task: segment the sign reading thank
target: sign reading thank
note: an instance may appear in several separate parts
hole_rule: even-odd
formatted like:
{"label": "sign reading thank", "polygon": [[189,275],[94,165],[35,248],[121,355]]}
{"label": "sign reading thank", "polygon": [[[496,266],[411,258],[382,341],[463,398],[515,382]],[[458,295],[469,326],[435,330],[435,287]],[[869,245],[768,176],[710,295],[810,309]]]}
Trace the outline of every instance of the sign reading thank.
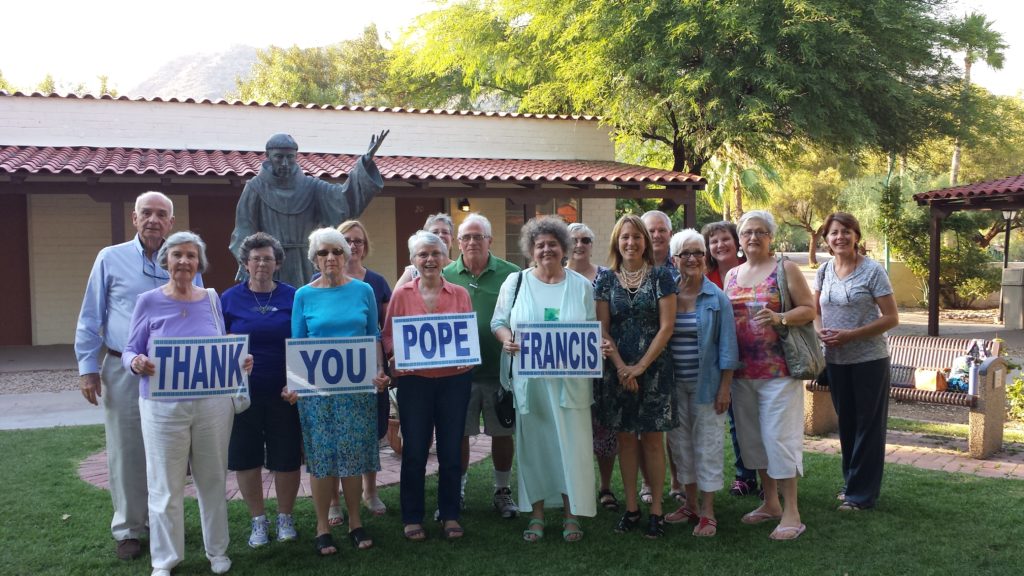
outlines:
{"label": "sign reading thank", "polygon": [[286,339],[287,390],[296,392],[302,396],[376,392],[372,379],[376,376],[376,338],[372,336],[360,337]]}
{"label": "sign reading thank", "polygon": [[478,328],[475,313],[463,313],[459,314],[442,314],[395,317],[392,323],[395,366],[400,370],[477,365],[481,363]]}
{"label": "sign reading thank", "polygon": [[193,400],[215,396],[228,396],[247,393],[248,376],[243,369],[243,364],[248,353],[248,335],[233,336],[154,338],[148,355],[155,366],[155,375],[149,378],[149,399]]}
{"label": "sign reading thank", "polygon": [[599,322],[540,322],[522,323],[517,326],[516,340],[520,346],[520,351],[517,355],[516,370],[518,376],[527,377],[601,377],[603,364],[600,347],[601,339],[601,328]]}

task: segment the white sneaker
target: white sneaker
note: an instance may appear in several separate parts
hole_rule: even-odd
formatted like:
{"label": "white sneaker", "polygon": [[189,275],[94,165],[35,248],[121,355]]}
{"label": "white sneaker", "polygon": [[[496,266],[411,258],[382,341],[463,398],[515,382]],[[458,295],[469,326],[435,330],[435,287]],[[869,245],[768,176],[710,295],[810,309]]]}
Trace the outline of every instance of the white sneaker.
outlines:
{"label": "white sneaker", "polygon": [[222,574],[226,573],[230,570],[232,563],[228,556],[224,555],[220,556],[207,556],[211,563],[211,571],[215,574]]}
{"label": "white sneaker", "polygon": [[294,523],[292,515],[288,514],[279,513],[277,520],[277,541],[280,542],[293,541],[297,539],[297,532],[294,527]]}
{"label": "white sneaker", "polygon": [[268,533],[269,523],[265,515],[261,515],[251,519],[251,533],[247,544],[254,549],[267,545],[269,541]]}

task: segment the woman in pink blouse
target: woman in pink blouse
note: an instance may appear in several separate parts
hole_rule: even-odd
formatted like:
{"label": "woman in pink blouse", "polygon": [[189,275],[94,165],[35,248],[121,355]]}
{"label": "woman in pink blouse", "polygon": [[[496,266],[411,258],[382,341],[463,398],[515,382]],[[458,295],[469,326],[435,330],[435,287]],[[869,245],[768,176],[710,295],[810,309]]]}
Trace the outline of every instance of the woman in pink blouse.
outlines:
{"label": "woman in pink blouse", "polygon": [[404,535],[409,541],[420,541],[427,538],[423,523],[425,510],[424,495],[425,469],[432,432],[436,432],[437,457],[439,465],[438,496],[439,519],[442,523],[444,538],[451,540],[463,537],[464,531],[460,524],[461,445],[471,388],[470,366],[395,371],[393,355],[394,346],[393,319],[397,317],[452,313],[466,313],[474,311],[468,293],[460,286],[445,281],[441,273],[448,249],[438,235],[420,230],[408,240],[410,259],[418,274],[413,280],[396,288],[388,307],[383,334],[384,352],[391,357],[391,364],[398,392],[398,402],[403,443],[400,490],[400,501]]}

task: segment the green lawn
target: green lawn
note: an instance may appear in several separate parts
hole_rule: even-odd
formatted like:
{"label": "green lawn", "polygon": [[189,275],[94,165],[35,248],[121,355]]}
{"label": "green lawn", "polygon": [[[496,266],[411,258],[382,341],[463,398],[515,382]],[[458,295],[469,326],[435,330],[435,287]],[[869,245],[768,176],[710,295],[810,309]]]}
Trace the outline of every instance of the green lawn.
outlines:
{"label": "green lawn", "polygon": [[[247,548],[248,518],[243,502],[230,503],[232,574],[364,574],[373,576],[415,574],[615,574],[805,574],[809,575],[838,574],[1020,574],[1024,561],[1021,521],[1024,516],[1024,482],[981,478],[889,465],[879,508],[868,513],[842,514],[835,511],[834,494],[840,485],[838,458],[806,453],[806,477],[801,483],[801,509],[808,530],[797,542],[769,542],[770,525],[743,526],[738,518],[755,506],[756,498],[719,497],[719,535],[711,540],[691,537],[687,527],[671,527],[663,540],[650,542],[636,534],[616,535],[610,530],[618,516],[607,511],[583,522],[584,541],[570,545],[560,540],[557,511],[550,511],[547,537],[535,545],[520,541],[525,521],[502,521],[490,510],[490,462],[475,466],[471,472],[465,540],[455,543],[443,542],[432,524],[427,543],[407,543],[401,538],[397,488],[384,489],[382,497],[391,509],[384,519],[370,519],[366,525],[378,546],[357,554],[338,531],[341,554],[330,558],[314,558],[311,540],[314,521],[310,500],[301,498],[295,513],[301,541],[254,551]],[[0,432],[0,452],[4,465],[0,473],[0,536],[3,542],[0,575],[73,574],[132,575],[149,573],[148,557],[134,562],[116,561],[109,535],[110,506],[108,494],[77,479],[77,463],[104,445],[101,426],[45,430]],[[202,549],[196,501],[186,500],[186,560],[174,574],[210,574]]]}

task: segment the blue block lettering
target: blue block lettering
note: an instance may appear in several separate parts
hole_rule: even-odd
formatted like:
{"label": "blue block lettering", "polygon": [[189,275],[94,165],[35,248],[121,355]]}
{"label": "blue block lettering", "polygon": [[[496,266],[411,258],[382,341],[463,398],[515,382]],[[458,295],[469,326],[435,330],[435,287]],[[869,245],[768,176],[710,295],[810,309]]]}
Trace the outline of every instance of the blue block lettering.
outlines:
{"label": "blue block lettering", "polygon": [[228,345],[215,346],[210,346],[211,352],[211,356],[209,364],[209,376],[212,381],[221,382],[225,382],[227,377]]}
{"label": "blue block lettering", "polygon": [[228,370],[227,377],[224,381],[226,386],[230,386],[236,384],[240,385],[243,381],[242,364],[243,360],[241,356],[243,348],[242,344],[236,344],[234,345],[229,345],[231,360],[228,366]]}
{"label": "blue block lettering", "polygon": [[448,323],[440,323],[438,326],[438,346],[441,358],[446,358],[446,346],[451,343],[453,334],[452,326]]}
{"label": "blue block lettering", "polygon": [[175,348],[174,357],[172,363],[172,380],[171,389],[176,391],[179,387],[179,378],[183,383],[183,389],[188,376],[188,372],[191,356],[191,349],[185,346]]}
{"label": "blue block lettering", "polygon": [[468,327],[468,323],[465,321],[458,321],[454,323],[454,336],[456,356],[461,357],[470,356],[471,352],[467,345],[468,343],[469,337],[467,333]]}
{"label": "blue block lettering", "polygon": [[325,383],[329,385],[335,385],[341,380],[343,373],[343,366],[340,352],[336,349],[331,348],[325,351],[323,355],[322,372]]}
{"label": "blue block lettering", "polygon": [[360,383],[366,378],[367,368],[366,350],[363,348],[358,349],[359,354],[358,361],[353,358],[355,350],[351,348],[346,350],[346,355],[348,367],[348,373],[349,381],[353,383]]}
{"label": "blue block lettering", "polygon": [[[172,348],[167,346],[155,347],[154,354],[155,358],[161,361],[162,366],[166,366],[167,362],[170,358],[172,353]],[[165,380],[167,372],[166,368],[159,373],[158,390],[164,390],[166,386]]]}
{"label": "blue block lettering", "polygon": [[201,347],[197,352],[194,367],[191,379],[192,381],[192,389],[198,388],[207,389],[212,387],[207,372],[207,368],[206,355]]}
{"label": "blue block lettering", "polygon": [[587,334],[586,344],[587,356],[586,366],[590,369],[596,369],[598,366],[600,355],[598,351],[598,335],[592,332]]}
{"label": "blue block lettering", "polygon": [[417,340],[416,330],[415,326],[408,324],[404,324],[402,327],[402,338],[405,348],[405,356],[404,360],[410,360],[410,352],[415,345]]}
{"label": "blue block lettering", "polygon": [[[421,327],[419,336],[420,340],[420,347],[424,358],[433,358],[437,352],[437,336],[432,325],[428,323],[424,323]],[[428,341],[428,335],[429,337],[429,344]]]}
{"label": "blue block lettering", "polygon": [[569,366],[573,369],[579,368],[582,362],[582,354],[581,337],[578,332],[573,332],[569,334],[568,342],[569,352]]}
{"label": "blue block lettering", "polygon": [[300,356],[305,366],[307,373],[306,381],[309,385],[314,386],[316,385],[316,374],[315,369],[322,351],[318,350],[314,350],[311,358],[307,350],[300,350]]}

